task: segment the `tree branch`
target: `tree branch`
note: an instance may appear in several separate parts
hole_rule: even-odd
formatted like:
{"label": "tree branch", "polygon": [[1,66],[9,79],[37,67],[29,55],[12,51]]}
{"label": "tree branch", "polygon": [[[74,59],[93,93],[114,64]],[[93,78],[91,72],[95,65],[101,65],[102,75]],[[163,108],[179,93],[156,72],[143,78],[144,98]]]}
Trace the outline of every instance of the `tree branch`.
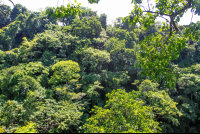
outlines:
{"label": "tree branch", "polygon": [[163,18],[164,19],[168,22],[170,21],[162,16],[157,16]]}
{"label": "tree branch", "polygon": [[14,6],[16,5],[11,1],[13,0],[9,0],[13,5]]}
{"label": "tree branch", "polygon": [[58,6],[59,0],[57,2],[57,8]]}
{"label": "tree branch", "polygon": [[149,0],[147,0],[148,4],[149,12],[150,10]]}
{"label": "tree branch", "polygon": [[192,9],[192,13],[191,22],[189,23],[192,23],[193,15],[194,11]]}
{"label": "tree branch", "polygon": [[174,13],[170,15],[168,14],[156,12],[150,11],[142,11],[145,12],[153,13],[157,14],[162,15],[158,17],[161,17],[168,21],[169,22],[166,18],[162,17],[164,15],[165,16],[169,16],[170,18],[170,37],[172,33],[172,25],[177,32],[178,30],[178,29],[174,21],[174,18],[178,15],[182,13],[186,10],[190,8],[191,8],[191,7],[193,0],[187,0],[188,3],[181,9]]}
{"label": "tree branch", "polygon": [[[169,16],[171,17],[172,17],[172,18],[170,21],[170,27],[171,25],[171,21],[172,23],[172,24],[175,30],[178,31],[178,29],[174,21],[173,17],[174,18],[178,15],[182,13],[189,8],[191,8],[191,3],[192,5],[193,0],[188,0],[188,2],[183,8]],[[171,34],[171,30],[170,28],[170,32]]]}
{"label": "tree branch", "polygon": [[142,12],[146,12],[155,13],[160,15],[171,16],[168,14],[161,13],[157,12],[149,11],[144,11]]}
{"label": "tree branch", "polygon": [[144,9],[145,10],[149,10],[147,8],[141,5],[139,5],[139,7],[143,7]]}
{"label": "tree branch", "polygon": [[[6,17],[7,13],[5,13],[1,8],[0,11],[1,12],[2,12]],[[11,1],[13,0],[9,0],[13,5],[14,6],[16,5]]]}
{"label": "tree branch", "polygon": [[193,0],[186,0],[189,2],[186,4],[187,5],[183,7],[183,8],[176,12],[171,15],[173,17],[175,17],[180,14],[184,12],[186,9],[191,8],[191,3],[192,5]]}
{"label": "tree branch", "polygon": [[172,22],[173,26],[177,33],[179,31],[173,19]]}
{"label": "tree branch", "polygon": [[4,11],[0,9],[0,13],[1,12],[6,16],[7,15]]}
{"label": "tree branch", "polygon": [[172,24],[173,20],[173,18],[174,17],[170,16],[170,31],[169,38],[172,34],[172,28],[173,22]]}
{"label": "tree branch", "polygon": [[68,0],[69,2],[70,3],[71,3],[70,0]]}

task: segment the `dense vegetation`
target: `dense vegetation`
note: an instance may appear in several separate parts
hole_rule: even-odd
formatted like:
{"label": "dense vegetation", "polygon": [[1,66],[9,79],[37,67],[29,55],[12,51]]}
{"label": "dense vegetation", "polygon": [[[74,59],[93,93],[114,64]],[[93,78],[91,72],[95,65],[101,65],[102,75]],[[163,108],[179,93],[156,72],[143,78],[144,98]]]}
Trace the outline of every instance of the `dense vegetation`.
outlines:
{"label": "dense vegetation", "polygon": [[[47,7],[46,10],[39,12],[32,12],[20,4],[15,4],[13,9],[6,5],[0,5],[0,109],[0,133],[9,133],[13,132],[18,133],[48,133],[52,132],[57,133],[108,132],[118,133],[121,132],[146,132],[150,133],[163,132],[196,133],[200,132],[200,44],[199,38],[200,30],[200,22],[192,23],[189,25],[179,25],[172,23],[180,20],[173,14],[188,8],[196,9],[194,13],[199,14],[200,8],[200,4],[198,0],[189,0],[185,1],[179,0],[163,1],[164,3],[157,1],[157,8],[165,15],[171,14],[171,20],[169,24],[155,21],[158,12],[154,14],[148,10],[147,15],[143,15],[139,5],[142,1],[136,0],[134,9],[127,18],[118,17],[113,27],[106,24],[107,16],[105,13],[98,16],[96,12],[79,4],[75,5],[62,6],[57,8]],[[175,3],[180,4],[182,1],[183,7],[178,8],[166,6]],[[92,3],[96,3],[100,0],[87,0]],[[178,17],[180,18],[184,13],[180,12]],[[187,7],[188,3],[192,1],[192,5]],[[62,26],[57,23],[62,22]],[[141,25],[136,25],[138,21]],[[167,7],[165,10],[163,4]],[[60,12],[62,10],[67,12]]]}

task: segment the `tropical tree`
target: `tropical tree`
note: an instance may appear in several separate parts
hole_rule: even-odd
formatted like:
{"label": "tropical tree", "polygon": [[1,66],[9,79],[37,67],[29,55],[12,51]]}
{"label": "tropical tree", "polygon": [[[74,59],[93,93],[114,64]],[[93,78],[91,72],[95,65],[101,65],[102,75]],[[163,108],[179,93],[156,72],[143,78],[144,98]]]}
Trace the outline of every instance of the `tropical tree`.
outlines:
{"label": "tropical tree", "polygon": [[23,14],[29,11],[28,10],[28,9],[20,4],[16,4],[12,10],[11,14],[10,18],[11,16],[11,21],[14,21],[17,16],[21,13]]}
{"label": "tropical tree", "polygon": [[4,5],[0,5],[0,9],[6,13],[4,15],[3,12],[0,12],[0,28],[1,28],[9,24],[10,22],[10,14],[11,10],[10,6]]}
{"label": "tropical tree", "polygon": [[[200,28],[195,24],[191,23],[188,28],[185,29],[184,37],[181,37],[174,32],[180,31],[179,30],[176,23],[178,23],[183,15],[190,9],[196,14],[199,15],[200,13],[200,2],[197,0],[177,0],[179,1],[169,0],[167,1],[157,0],[154,5],[150,4],[147,0],[148,6],[147,8],[143,6],[143,0],[132,0],[133,5],[134,3],[134,8],[129,16],[124,18],[123,21],[127,21],[134,26],[138,23],[145,29],[150,29],[151,25],[155,24],[155,19],[159,17],[165,18],[163,19],[167,22],[163,23],[162,29],[165,33],[164,35],[158,34],[155,36],[150,35],[145,38],[139,45],[140,46],[139,50],[137,54],[137,67],[141,67],[142,71],[141,73],[145,75],[150,77],[155,80],[160,81],[164,78],[168,86],[175,86],[175,82],[173,77],[178,77],[172,73],[172,68],[170,67],[171,61],[179,57],[179,51],[184,48],[186,44],[185,45],[186,38],[194,39],[198,39],[199,35],[200,34],[196,31]],[[100,0],[87,0],[91,3],[98,3]],[[170,18],[168,19],[164,17]]]}
{"label": "tropical tree", "polygon": [[100,72],[100,69],[101,71],[104,65],[106,69],[107,68],[106,65],[107,64],[110,62],[110,54],[108,52],[99,50],[98,49],[88,48],[84,50],[83,49],[83,54],[82,63],[85,67],[86,65],[86,68],[90,68],[90,72],[94,72],[93,71],[97,73]]}
{"label": "tropical tree", "polygon": [[73,61],[69,60],[70,61],[62,61],[58,62],[52,66],[52,71],[54,72],[53,75],[49,81],[49,83],[55,85],[59,83],[66,83],[66,85],[68,85],[70,81],[70,80],[75,79],[73,80],[78,80],[80,77],[81,76],[77,73],[81,71],[80,70],[78,63],[77,63]]}
{"label": "tropical tree", "polygon": [[150,107],[148,106],[143,106],[144,101],[138,101],[133,99],[131,94],[126,93],[125,90],[117,89],[119,90],[114,90],[106,95],[109,99],[104,107],[105,108],[95,106],[93,110],[90,112],[95,113],[86,121],[88,121],[84,126],[86,132],[93,133],[107,133],[111,132],[118,133],[127,133],[144,132],[153,133],[160,132],[160,127],[158,126],[158,122],[153,120],[153,113]]}
{"label": "tropical tree", "polygon": [[105,13],[100,15],[100,21],[103,29],[104,27],[105,31],[107,27],[107,15]]}

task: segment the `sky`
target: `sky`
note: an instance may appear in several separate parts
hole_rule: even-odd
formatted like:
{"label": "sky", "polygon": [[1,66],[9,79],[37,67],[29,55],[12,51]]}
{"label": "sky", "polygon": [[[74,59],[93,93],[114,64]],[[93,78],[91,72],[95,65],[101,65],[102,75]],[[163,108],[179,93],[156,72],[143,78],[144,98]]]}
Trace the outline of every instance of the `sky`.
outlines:
{"label": "sky", "polygon": [[[134,5],[132,3],[131,5],[131,0],[99,0],[101,1],[97,4],[90,4],[89,5],[88,0],[77,0],[78,3],[82,3],[81,7],[82,6],[90,8],[94,11],[97,11],[98,16],[99,15],[103,13],[105,13],[107,16],[107,24],[113,24],[113,23],[117,17],[123,17],[128,16],[128,15],[131,11],[132,10]],[[67,4],[69,0],[11,0],[16,4],[19,3],[28,8],[29,10],[34,11],[39,11],[39,9],[46,9],[44,8],[48,6],[51,7],[56,7],[64,4],[65,5]],[[192,14],[189,10],[180,20],[179,24],[182,25],[186,25],[190,23],[191,21]],[[194,15],[192,19],[192,22],[195,22],[200,21],[200,16]],[[12,4],[7,0],[2,0],[3,3],[11,6],[12,8]],[[161,18],[157,20],[160,21],[166,21]],[[70,0],[72,2],[75,0]]]}

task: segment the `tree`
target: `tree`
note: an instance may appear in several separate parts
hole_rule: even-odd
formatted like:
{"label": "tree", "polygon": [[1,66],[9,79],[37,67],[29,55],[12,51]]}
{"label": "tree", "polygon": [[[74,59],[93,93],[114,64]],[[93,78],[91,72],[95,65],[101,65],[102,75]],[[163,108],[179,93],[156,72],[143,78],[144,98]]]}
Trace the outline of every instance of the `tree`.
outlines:
{"label": "tree", "polygon": [[[140,44],[140,48],[138,54],[137,61],[137,65],[142,68],[142,73],[153,78],[155,80],[161,81],[164,77],[166,82],[170,87],[175,85],[173,78],[175,76],[174,73],[169,73],[173,71],[170,67],[171,60],[177,59],[179,56],[179,51],[184,48],[186,44],[184,39],[188,37],[192,38],[197,37],[198,33],[197,30],[199,29],[194,29],[194,25],[192,24],[187,28],[185,33],[183,38],[173,32],[178,31],[177,24],[180,20],[180,19],[188,9],[192,8],[192,10],[197,9],[194,13],[199,15],[198,7],[200,3],[196,0],[189,0],[183,1],[185,0],[173,1],[171,0],[167,1],[163,1],[159,0],[155,2],[155,8],[148,3],[148,8],[144,8],[142,11],[142,0],[131,0],[135,5],[131,15],[126,18],[130,24],[134,25],[139,22],[141,26],[147,29],[152,26],[151,25],[155,24],[155,18],[159,17],[165,18],[166,23],[163,23],[162,30],[166,33],[163,35],[158,34],[155,36],[149,36],[144,39]],[[193,29],[193,33],[188,32]],[[171,19],[169,20],[164,17],[168,17]]]}
{"label": "tree", "polygon": [[9,24],[10,22],[10,15],[9,17],[11,10],[11,8],[9,6],[5,5],[0,5],[0,9],[6,13],[6,15],[4,15],[1,11],[0,14],[0,28],[1,28]]}
{"label": "tree", "polygon": [[108,52],[99,50],[98,49],[88,48],[84,50],[83,50],[82,54],[83,53],[82,63],[85,67],[86,65],[86,68],[90,68],[90,72],[94,72],[93,71],[97,73],[100,72],[100,71],[104,65],[105,66],[107,65],[105,64],[110,62],[110,54]]}
{"label": "tree", "polygon": [[107,15],[105,13],[100,15],[100,21],[103,29],[104,27],[105,31],[107,27]]}
{"label": "tree", "polygon": [[30,123],[29,121],[27,125],[16,129],[15,133],[37,133],[37,130],[35,128],[36,124],[30,121]]}
{"label": "tree", "polygon": [[73,79],[78,80],[80,77],[81,76],[77,73],[81,71],[80,70],[78,63],[77,63],[73,61],[69,60],[70,61],[62,61],[58,62],[52,66],[52,71],[54,72],[53,75],[49,81],[49,84],[58,85],[56,84],[62,83],[66,83],[66,85],[68,85],[70,81],[71,80]]}
{"label": "tree", "polygon": [[8,128],[10,126],[12,126],[11,130],[8,131],[10,131],[14,129],[15,129],[14,124],[18,124],[23,125],[23,122],[25,118],[24,119],[25,115],[25,110],[23,106],[21,105],[23,104],[21,104],[16,101],[12,100],[7,100],[9,101],[6,101],[0,111],[1,113],[0,117],[1,119],[1,125],[6,126]]}
{"label": "tree", "polygon": [[[196,66],[192,66],[192,72],[187,74],[184,74],[178,79],[177,83],[178,87],[177,90],[178,94],[176,96],[173,92],[174,98],[179,104],[178,107],[181,111],[183,114],[179,120],[180,120],[180,128],[179,132],[186,132],[184,133],[191,132],[199,132],[199,127],[198,118],[200,114],[199,109],[199,104],[200,100],[199,96],[200,90],[199,85],[200,87],[200,76],[197,74],[192,74],[195,72],[200,72],[194,68],[200,66],[198,65]],[[193,70],[195,69],[196,71]]]}
{"label": "tree", "polygon": [[17,16],[21,13],[24,14],[26,12],[28,12],[28,9],[20,4],[16,4],[12,10],[11,15],[11,21],[14,21]]}
{"label": "tree", "polygon": [[80,7],[81,10],[80,19],[83,19],[85,17],[89,19],[89,18],[93,16],[97,17],[97,11],[93,11],[89,8],[85,7]]}
{"label": "tree", "polygon": [[105,108],[95,106],[93,110],[90,112],[95,113],[86,121],[88,121],[84,126],[86,132],[91,133],[111,133],[109,132],[116,133],[137,133],[141,132],[152,133],[160,132],[160,127],[158,126],[158,122],[157,122],[153,120],[153,113],[150,107],[147,106],[143,106],[144,101],[138,101],[133,99],[131,94],[125,92],[125,90],[117,89],[119,90],[114,90],[106,95],[109,99],[104,107]]}
{"label": "tree", "polygon": [[[0,9],[1,14],[4,14],[2,15],[7,16],[9,12],[8,12],[1,8],[5,6],[4,5],[2,6],[1,4]],[[9,0],[13,5],[14,6],[16,5],[11,1],[13,0]],[[1,3],[3,1],[0,1],[0,5]]]}
{"label": "tree", "polygon": [[78,36],[84,38],[84,37],[87,38],[98,38],[100,34],[102,28],[101,24],[98,19],[94,16],[93,16],[89,18],[86,18],[86,17],[82,19],[82,20],[78,18],[74,19],[74,20],[71,25],[71,31],[72,35]]}
{"label": "tree", "polygon": [[88,0],[88,1],[90,4],[97,3],[101,0]]}
{"label": "tree", "polygon": [[44,72],[45,69],[40,62],[36,62],[34,63],[30,62],[29,64],[21,64],[16,67],[14,66],[11,67],[1,71],[0,82],[0,90],[1,94],[3,94],[7,96],[7,99],[11,99],[10,100],[14,99],[20,101],[22,101],[26,96],[29,90],[33,91],[36,90],[41,90],[44,88],[40,85],[39,81],[41,83]]}
{"label": "tree", "polygon": [[173,100],[166,91],[162,90],[158,90],[159,83],[155,83],[150,80],[146,79],[147,80],[142,81],[138,87],[139,89],[139,91],[131,91],[133,92],[131,93],[136,95],[132,97],[137,100],[140,99],[144,101],[145,103],[145,105],[152,107],[153,112],[155,116],[156,121],[160,122],[159,123],[159,125],[162,129],[162,132],[174,132],[174,129],[173,131],[172,127],[179,126],[181,122],[179,119],[183,114],[182,115],[181,110],[178,109],[178,103]]}
{"label": "tree", "polygon": [[42,102],[40,102],[36,109],[32,109],[32,111],[35,111],[32,114],[28,119],[36,123],[36,128],[39,133],[45,133],[51,132],[55,133],[62,132],[66,132],[71,133],[77,130],[78,130],[78,126],[80,125],[81,121],[81,117],[83,113],[84,112],[79,112],[83,109],[81,104],[79,103],[73,103],[70,101],[62,100],[58,102],[55,101],[57,100],[51,99],[46,99]]}
{"label": "tree", "polygon": [[[186,11],[189,0],[156,0],[155,5],[148,5],[149,0],[147,0],[148,9],[143,7],[142,0],[132,0],[135,2],[134,9],[127,18],[119,17],[115,26],[106,26],[106,15],[104,14],[99,17],[97,13],[88,8],[82,8],[75,0],[75,4],[70,3],[56,8],[48,8],[44,11],[38,12],[28,12],[20,13],[22,8],[15,7],[16,17],[12,23],[7,25],[4,16],[10,21],[10,13],[6,14],[9,9],[4,6],[0,6],[0,14],[2,14],[2,25],[6,25],[0,31],[0,114],[1,112],[0,130],[5,132],[26,131],[29,127],[31,131],[37,129],[38,132],[150,132],[161,132],[160,127],[164,133],[166,132],[200,132],[199,118],[200,90],[200,65],[191,65],[200,61],[200,41],[197,41],[199,37],[199,22],[184,26],[177,26],[178,18],[183,14],[182,9]],[[199,3],[194,2],[198,0],[192,0],[195,11],[199,12]],[[160,16],[165,19],[165,23],[158,23],[154,20]],[[145,80],[135,82],[136,85],[130,84],[134,79],[149,78]],[[66,26],[60,26],[55,22],[58,20],[64,22]],[[89,0],[90,3],[97,3],[101,0]],[[34,128],[30,121],[36,124],[36,128]],[[173,13],[180,13],[175,17]],[[144,76],[138,74],[140,71]],[[93,114],[88,112],[93,110]],[[180,67],[189,67],[187,68],[177,68]],[[174,19],[174,23],[170,20]],[[140,83],[138,87],[136,83]]]}
{"label": "tree", "polygon": [[[144,41],[140,43],[140,47],[137,55],[137,66],[142,68],[142,74],[150,77],[155,80],[160,81],[164,78],[166,82],[170,87],[175,85],[175,82],[172,77],[177,76],[172,73],[172,69],[170,68],[171,60],[177,59],[179,56],[179,51],[185,47],[185,38],[189,37],[191,39],[198,39],[198,32],[195,32],[200,28],[195,24],[191,24],[186,30],[183,37],[178,36],[173,32],[178,31],[177,24],[180,20],[180,19],[188,9],[192,9],[193,13],[200,15],[200,11],[199,8],[200,4],[198,0],[180,0],[176,1],[170,0],[166,1],[160,0],[155,1],[155,5],[150,5],[148,0],[148,8],[145,8],[142,4],[142,0],[132,0],[132,3],[134,3],[134,8],[129,16],[124,18],[123,21],[127,21],[134,26],[138,23],[145,29],[151,28],[151,25],[155,24],[155,19],[158,17],[163,17],[166,21],[163,26],[162,29],[165,33],[163,36],[159,34],[155,36],[150,35],[144,39]],[[97,3],[100,1],[89,0],[90,3]],[[164,17],[169,17],[169,20]],[[144,8],[144,10],[141,9]]]}

